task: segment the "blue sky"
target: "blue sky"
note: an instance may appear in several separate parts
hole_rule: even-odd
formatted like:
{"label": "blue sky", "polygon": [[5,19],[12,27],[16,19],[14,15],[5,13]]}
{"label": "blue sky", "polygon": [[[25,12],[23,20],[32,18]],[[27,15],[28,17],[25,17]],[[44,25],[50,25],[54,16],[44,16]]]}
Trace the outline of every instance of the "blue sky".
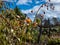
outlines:
{"label": "blue sky", "polygon": [[[20,3],[20,1],[17,2],[18,7],[20,7],[20,9],[22,9],[22,10],[27,10],[27,9],[30,9],[33,8],[35,6],[45,3],[45,1],[40,1],[40,0],[28,0],[26,3],[23,3],[24,4]],[[23,2],[23,1],[22,2]]]}
{"label": "blue sky", "polygon": [[[18,6],[22,12],[27,14],[28,16],[29,17],[33,20],[37,11],[41,5],[42,4],[46,3],[46,2],[50,3],[49,2],[48,0],[5,0],[3,1],[12,2],[13,3],[14,1],[14,6],[11,6],[11,8],[15,8],[13,7]],[[60,0],[55,1],[57,0],[51,0],[50,4],[51,3],[53,3],[55,7],[55,10],[54,11],[50,9],[48,10],[47,11],[45,5],[43,8],[42,7],[38,13],[40,14],[44,14],[41,12],[45,11],[47,13],[43,16],[46,18],[48,18],[55,17],[60,18]],[[31,13],[31,10],[33,10],[33,13]]]}

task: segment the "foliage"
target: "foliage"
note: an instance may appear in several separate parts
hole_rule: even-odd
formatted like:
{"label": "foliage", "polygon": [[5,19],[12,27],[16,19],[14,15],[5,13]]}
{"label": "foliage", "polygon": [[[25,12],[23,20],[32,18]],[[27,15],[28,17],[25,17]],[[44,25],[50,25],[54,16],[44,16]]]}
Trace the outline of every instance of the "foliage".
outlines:
{"label": "foliage", "polygon": [[49,39],[48,44],[46,45],[60,45],[60,39],[58,38],[56,39]]}
{"label": "foliage", "polygon": [[[32,22],[30,18],[29,21],[30,19],[29,23],[25,22],[25,19],[27,22],[27,20],[24,14],[22,14],[19,10],[18,13],[19,11],[19,16],[16,11],[15,13],[15,10],[10,10],[12,9],[9,10],[8,8],[7,10],[3,10],[5,11],[1,14],[0,15],[0,44],[3,45],[8,45],[12,44],[13,45],[13,44],[18,45],[23,45],[21,44],[27,45],[25,43],[26,41],[26,43],[29,42],[33,43],[37,41],[38,30],[37,32],[37,30],[33,30],[32,27]],[[27,34],[26,31],[26,30],[28,30]],[[29,24],[28,26],[27,28],[27,24]],[[18,8],[16,9],[18,10]],[[32,29],[32,30],[31,31],[31,29]]]}
{"label": "foliage", "polygon": [[[39,19],[36,19],[36,22],[32,22],[30,18],[28,17],[26,18],[25,14],[24,14],[20,11],[18,7],[17,6],[14,10],[12,9],[1,10],[2,14],[1,12],[0,15],[0,45],[30,45],[28,44],[33,45],[35,44],[33,43],[37,43],[38,33],[39,35],[39,31],[40,27],[39,29],[38,25],[41,24],[41,19],[37,18]],[[46,30],[45,31],[45,27],[43,31],[42,29],[43,34],[42,35],[41,40],[43,43],[46,39],[46,37],[44,37],[48,35],[46,34],[50,33]],[[1,8],[0,9],[3,8],[1,6],[4,6],[0,4],[0,6]],[[50,43],[50,39],[49,42],[47,43]],[[52,32],[54,31],[50,31]],[[43,28],[43,27],[42,26],[42,28]],[[60,28],[59,29],[60,31]],[[52,33],[52,34],[53,34],[54,33]],[[47,38],[48,40],[48,37]],[[54,39],[54,41],[55,41],[55,40]],[[52,40],[52,42],[53,42],[53,41]],[[59,42],[60,44],[60,41]],[[57,43],[57,42],[56,41],[56,43]]]}

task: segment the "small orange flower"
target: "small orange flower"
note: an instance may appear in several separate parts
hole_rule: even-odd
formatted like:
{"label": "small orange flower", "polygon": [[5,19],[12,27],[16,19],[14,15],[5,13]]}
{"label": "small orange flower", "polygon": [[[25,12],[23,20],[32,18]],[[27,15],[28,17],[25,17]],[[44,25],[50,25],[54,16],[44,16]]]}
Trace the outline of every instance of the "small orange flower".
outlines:
{"label": "small orange flower", "polygon": [[35,27],[36,27],[38,23],[34,22],[33,25]]}
{"label": "small orange flower", "polygon": [[27,23],[30,23],[31,21],[30,17],[29,19],[28,17],[26,20]]}

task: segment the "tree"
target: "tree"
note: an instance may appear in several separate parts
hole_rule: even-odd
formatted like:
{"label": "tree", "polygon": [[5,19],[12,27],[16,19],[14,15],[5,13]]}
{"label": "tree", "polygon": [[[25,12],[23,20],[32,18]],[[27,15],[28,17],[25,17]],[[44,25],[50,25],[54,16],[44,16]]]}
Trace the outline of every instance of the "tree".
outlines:
{"label": "tree", "polygon": [[[36,20],[38,13],[42,7],[43,9],[44,5],[48,11],[50,7],[51,10],[54,10],[55,7],[54,7],[53,3],[49,3],[52,1],[48,0],[49,1],[45,3],[40,6],[36,13],[34,21],[36,21]],[[43,14],[40,14],[38,17],[38,19],[40,15],[43,17],[43,18],[40,17],[41,21],[41,25],[39,25],[40,27],[39,31],[40,30],[39,32],[38,41],[39,44],[39,40],[41,36],[42,30],[42,19],[45,17],[42,16],[46,14],[45,10],[44,12],[43,10]],[[48,27],[50,25],[48,20],[47,22],[46,20]],[[50,28],[48,29],[50,30]],[[48,32],[50,33],[50,31]]]}
{"label": "tree", "polygon": [[[10,43],[8,43],[9,41],[11,41],[12,43],[11,44],[13,44],[13,43],[17,45],[20,45],[20,42],[19,41],[21,37],[20,37],[20,35],[19,36],[17,36],[19,33],[23,31],[20,31],[20,30],[24,30],[24,28],[22,27],[23,29],[21,29],[21,27],[20,27],[22,25],[24,26],[25,15],[23,13],[20,13],[20,11],[17,12],[17,13],[13,10],[12,9],[6,9],[6,10],[4,10],[4,15],[2,10],[2,13],[0,14],[0,38],[1,39],[0,42],[2,42],[1,45],[6,45],[6,44],[9,45]],[[10,38],[10,40],[6,39],[6,36],[7,38]],[[11,38],[13,41],[11,41]],[[2,4],[1,6],[3,6]],[[2,7],[0,9],[2,9]],[[17,10],[19,10],[18,8]],[[21,16],[21,18],[19,16]],[[21,21],[20,19],[22,19]],[[18,15],[18,14],[20,14]],[[23,23],[21,24],[21,23]],[[16,33],[14,34],[14,33]],[[23,35],[21,34],[21,35]],[[4,36],[4,35],[6,35]],[[8,36],[8,35],[10,35]],[[9,36],[11,36],[9,37]],[[5,6],[6,6],[6,5]],[[19,12],[19,13],[18,13]],[[18,20],[17,19],[18,19]],[[3,37],[3,38],[2,37]],[[20,37],[20,38],[19,38]],[[8,41],[8,42],[7,41]]]}
{"label": "tree", "polygon": [[56,17],[53,17],[52,19],[55,26],[58,22],[58,21]]}
{"label": "tree", "polygon": [[14,10],[17,15],[20,16],[20,17],[22,20],[25,19],[26,15],[22,13],[18,7],[16,6]]}
{"label": "tree", "polygon": [[14,10],[17,15],[21,15],[21,12],[17,6],[16,6]]}

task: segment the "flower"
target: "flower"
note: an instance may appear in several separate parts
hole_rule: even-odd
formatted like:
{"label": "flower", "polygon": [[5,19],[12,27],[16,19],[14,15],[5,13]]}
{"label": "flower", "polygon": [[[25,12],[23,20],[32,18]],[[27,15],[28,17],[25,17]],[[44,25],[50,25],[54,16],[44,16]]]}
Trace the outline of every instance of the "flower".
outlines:
{"label": "flower", "polygon": [[15,30],[11,29],[11,33],[12,32]]}
{"label": "flower", "polygon": [[21,17],[17,15],[16,17],[19,18]]}
{"label": "flower", "polygon": [[19,40],[20,42],[20,38],[16,38]]}
{"label": "flower", "polygon": [[38,23],[34,22],[33,25],[35,27],[36,27]]}
{"label": "flower", "polygon": [[31,19],[29,17],[26,19],[26,23],[30,23],[31,21]]}
{"label": "flower", "polygon": [[29,24],[26,25],[29,26]]}

